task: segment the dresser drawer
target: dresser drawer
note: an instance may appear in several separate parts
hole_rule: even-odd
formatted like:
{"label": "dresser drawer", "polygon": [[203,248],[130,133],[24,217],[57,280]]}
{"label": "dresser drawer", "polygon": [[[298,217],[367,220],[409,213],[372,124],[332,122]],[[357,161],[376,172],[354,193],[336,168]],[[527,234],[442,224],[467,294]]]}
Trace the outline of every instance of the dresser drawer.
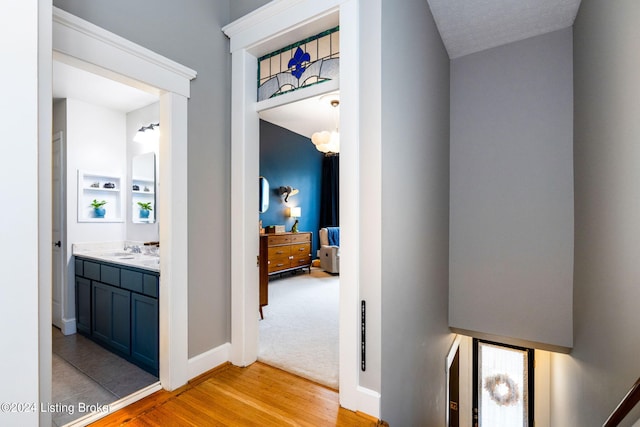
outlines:
{"label": "dresser drawer", "polygon": [[290,268],[291,261],[289,257],[288,256],[286,257],[282,257],[271,259],[269,260],[268,265],[268,272],[271,273],[279,271]]}
{"label": "dresser drawer", "polygon": [[295,244],[290,246],[290,254],[295,257],[297,257],[301,255],[308,256],[311,252],[311,247],[310,243],[303,243],[301,244]]}
{"label": "dresser drawer", "polygon": [[290,264],[291,268],[305,266],[311,263],[311,257],[310,250],[311,252],[311,247],[309,243],[303,244],[292,245],[291,250],[291,259]]}
{"label": "dresser drawer", "polygon": [[291,237],[291,243],[299,243],[310,242],[311,240],[311,234],[309,233],[298,233],[296,234],[292,234]]}
{"label": "dresser drawer", "polygon": [[288,235],[278,235],[268,236],[268,244],[269,246],[278,245],[290,244],[292,239],[291,240],[291,235],[286,234]]}
{"label": "dresser drawer", "polygon": [[277,246],[273,247],[269,247],[268,250],[268,259],[271,260],[276,258],[285,256],[288,257],[291,253],[290,246]]}
{"label": "dresser drawer", "polygon": [[301,254],[301,256],[293,258],[290,263],[291,268],[297,267],[301,267],[310,265],[311,261],[311,259],[310,255],[302,256]]}

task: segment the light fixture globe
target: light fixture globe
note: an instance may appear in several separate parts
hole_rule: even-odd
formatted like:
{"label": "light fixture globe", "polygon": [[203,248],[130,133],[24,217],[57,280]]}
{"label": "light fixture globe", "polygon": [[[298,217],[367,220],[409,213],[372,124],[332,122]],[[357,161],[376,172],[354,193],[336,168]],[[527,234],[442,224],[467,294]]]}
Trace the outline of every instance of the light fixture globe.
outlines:
{"label": "light fixture globe", "polygon": [[320,131],[312,134],[311,139],[317,150],[325,154],[332,153],[339,153],[340,147],[340,141],[338,129],[337,107],[339,106],[339,101],[338,94],[329,94],[320,98],[320,101],[328,103],[333,109],[335,126],[335,130],[331,131]]}
{"label": "light fixture globe", "polygon": [[315,132],[312,136],[311,138],[312,142],[316,147],[327,144],[330,142],[331,138],[331,133],[328,131],[321,131],[319,132]]}

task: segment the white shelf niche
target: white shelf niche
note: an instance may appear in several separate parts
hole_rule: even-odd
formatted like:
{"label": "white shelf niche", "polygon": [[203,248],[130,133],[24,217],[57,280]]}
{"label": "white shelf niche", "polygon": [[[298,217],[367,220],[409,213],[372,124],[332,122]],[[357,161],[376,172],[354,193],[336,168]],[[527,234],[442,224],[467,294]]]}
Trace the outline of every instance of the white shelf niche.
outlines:
{"label": "white shelf niche", "polygon": [[[78,222],[123,222],[123,198],[124,194],[122,186],[124,181],[121,175],[107,173],[93,172],[78,170]],[[106,212],[104,218],[96,218],[94,210],[90,203],[95,199],[99,201],[105,200],[107,203],[103,206]],[[113,188],[110,188],[110,184],[113,184]]]}

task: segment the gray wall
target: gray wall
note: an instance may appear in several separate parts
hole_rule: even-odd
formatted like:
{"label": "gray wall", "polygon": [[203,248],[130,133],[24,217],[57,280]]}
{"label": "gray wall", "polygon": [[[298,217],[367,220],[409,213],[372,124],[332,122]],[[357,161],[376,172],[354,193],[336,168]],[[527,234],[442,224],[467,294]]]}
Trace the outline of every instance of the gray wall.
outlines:
{"label": "gray wall", "polygon": [[193,356],[230,341],[230,208],[230,59],[227,40],[219,28],[229,22],[229,0],[187,0],[178,2],[170,0],[149,0],[132,2],[124,0],[89,2],[82,0],[55,0],[54,5],[84,19],[197,71],[197,78],[191,82],[191,97],[188,105],[189,221],[189,283],[188,287],[189,341],[189,357]]}
{"label": "gray wall", "polygon": [[426,1],[418,0],[382,0],[382,322],[382,338],[381,417],[393,426],[435,426],[444,424],[446,403],[445,357],[453,339],[447,327],[448,271],[449,141],[449,61]]}
{"label": "gray wall", "polygon": [[[553,375],[552,426],[600,426],[640,374],[638,359],[640,351],[640,310],[637,305],[640,300],[640,142],[640,65],[638,54],[640,35],[640,3],[636,0],[583,0],[574,28],[575,110],[574,160],[575,164],[575,249],[574,301],[575,345],[571,355],[555,355],[552,360]],[[640,418],[640,407],[628,419],[634,421]]]}
{"label": "gray wall", "polygon": [[232,22],[239,18],[268,3],[271,0],[230,0],[230,13],[229,22]]}
{"label": "gray wall", "polygon": [[572,29],[562,30],[469,55],[452,61],[451,70],[451,201],[449,322],[451,327],[571,348],[572,343],[573,190],[572,127]]}

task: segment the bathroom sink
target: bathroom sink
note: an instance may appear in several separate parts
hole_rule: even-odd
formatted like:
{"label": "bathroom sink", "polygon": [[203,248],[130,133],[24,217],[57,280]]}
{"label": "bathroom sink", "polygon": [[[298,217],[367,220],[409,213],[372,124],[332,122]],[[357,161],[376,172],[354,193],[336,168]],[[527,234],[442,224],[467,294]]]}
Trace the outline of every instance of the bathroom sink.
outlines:
{"label": "bathroom sink", "polygon": [[127,252],[115,252],[113,253],[105,253],[104,256],[111,257],[134,257],[134,254]]}
{"label": "bathroom sink", "polygon": [[159,266],[159,258],[157,259],[146,259],[141,261],[141,265],[142,264],[149,267],[155,267]]}

